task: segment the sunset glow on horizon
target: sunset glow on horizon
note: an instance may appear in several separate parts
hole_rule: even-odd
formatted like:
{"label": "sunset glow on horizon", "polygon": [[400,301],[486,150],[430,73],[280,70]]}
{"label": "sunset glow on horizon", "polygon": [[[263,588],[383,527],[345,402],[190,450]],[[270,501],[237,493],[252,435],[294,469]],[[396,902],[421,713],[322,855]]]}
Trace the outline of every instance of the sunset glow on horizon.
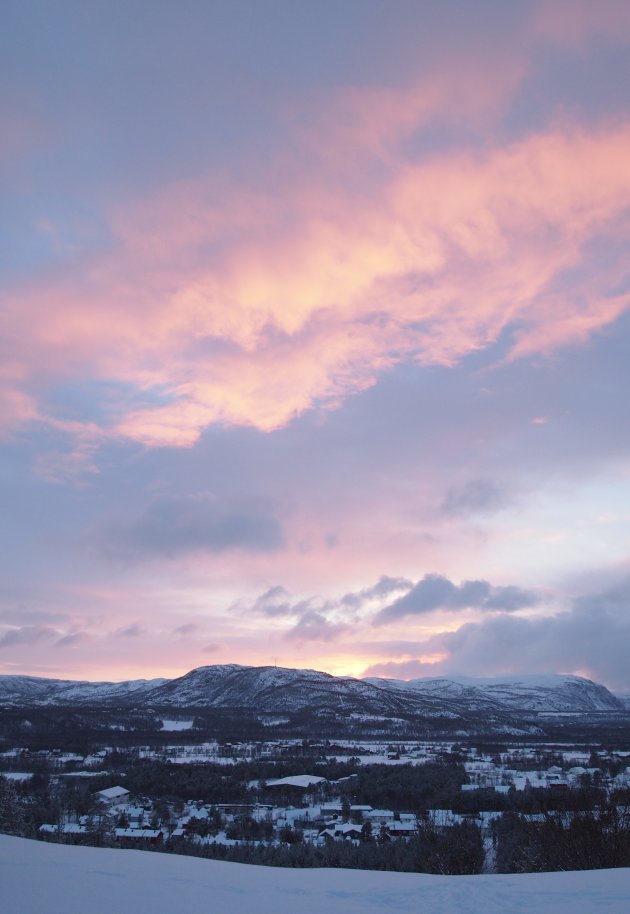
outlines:
{"label": "sunset glow on horizon", "polygon": [[521,3],[345,0],[333,11],[301,0],[115,4],[29,1],[9,9],[2,42],[0,369],[1,575],[0,582],[0,672],[85,680],[173,677],[198,666],[223,663],[315,668],[339,675],[398,677],[575,672],[630,693],[630,408],[630,8],[624,0],[525,0]]}

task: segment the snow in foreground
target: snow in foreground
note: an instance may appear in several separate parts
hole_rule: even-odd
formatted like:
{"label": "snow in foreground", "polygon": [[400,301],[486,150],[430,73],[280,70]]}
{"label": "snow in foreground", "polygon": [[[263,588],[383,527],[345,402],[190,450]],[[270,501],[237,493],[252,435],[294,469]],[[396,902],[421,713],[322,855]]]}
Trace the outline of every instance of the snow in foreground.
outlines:
{"label": "snow in foreground", "polygon": [[302,914],[368,914],[378,912],[412,912],[418,914],[593,914],[602,910],[609,914],[626,914],[630,909],[630,869],[523,875],[449,877],[337,869],[276,869],[131,850],[102,849],[57,845],[0,835],[0,893],[2,910],[9,914],[136,914],[140,911],[156,914],[191,914],[227,912],[234,914],[275,914],[298,911]]}

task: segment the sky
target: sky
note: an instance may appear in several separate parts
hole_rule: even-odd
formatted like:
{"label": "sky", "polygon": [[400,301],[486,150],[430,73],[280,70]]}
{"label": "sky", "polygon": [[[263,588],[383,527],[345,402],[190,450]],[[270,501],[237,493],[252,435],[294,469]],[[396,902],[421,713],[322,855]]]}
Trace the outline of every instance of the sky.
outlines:
{"label": "sky", "polygon": [[110,680],[180,675],[199,665],[234,662],[403,678],[543,672],[575,673],[630,692],[630,95],[630,5],[624,0],[443,0],[346,0],[333,4],[293,0],[133,1],[23,0],[5,3],[0,62],[0,673]]}

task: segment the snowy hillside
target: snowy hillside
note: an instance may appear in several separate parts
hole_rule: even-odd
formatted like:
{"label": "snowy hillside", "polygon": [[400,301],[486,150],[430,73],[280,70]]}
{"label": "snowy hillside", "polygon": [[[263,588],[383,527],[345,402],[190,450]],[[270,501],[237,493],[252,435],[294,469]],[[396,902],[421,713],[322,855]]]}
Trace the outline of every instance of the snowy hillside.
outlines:
{"label": "snowy hillside", "polygon": [[59,680],[17,675],[2,675],[0,679],[0,705],[94,704],[118,702],[125,703],[131,700],[136,701],[148,691],[168,681],[164,679],[142,680],[135,680],[120,682],[97,682],[66,680]]}
{"label": "snowy hillside", "polygon": [[302,914],[378,914],[383,911],[405,914],[520,914],[528,910],[541,914],[592,914],[600,910],[612,914],[625,914],[630,908],[630,869],[499,876],[446,877],[415,874],[334,869],[322,870],[269,868],[130,850],[102,849],[43,843],[0,835],[0,880],[3,910],[10,914],[130,914],[193,914],[228,911],[232,914],[276,914],[298,911]]}
{"label": "snowy hillside", "polygon": [[51,680],[22,676],[0,676],[0,706],[29,706],[64,705],[179,708],[213,708],[227,710],[246,710],[259,714],[298,713],[302,711],[325,716],[371,715],[391,718],[417,716],[454,718],[479,712],[510,714],[516,712],[564,712],[617,711],[625,709],[622,703],[603,686],[577,676],[531,676],[477,680],[463,678],[414,680],[410,682],[396,680],[335,677],[323,672],[272,667],[249,667],[233,664],[201,667],[173,680],[139,680],[117,683],[97,683]]}
{"label": "snowy hillside", "polygon": [[538,675],[527,675],[484,678],[461,677],[430,679],[418,679],[404,682],[397,680],[369,679],[370,683],[396,691],[403,689],[433,698],[446,697],[459,703],[460,707],[480,710],[498,708],[518,711],[575,712],[622,710],[622,703],[603,686],[579,676],[554,674]]}

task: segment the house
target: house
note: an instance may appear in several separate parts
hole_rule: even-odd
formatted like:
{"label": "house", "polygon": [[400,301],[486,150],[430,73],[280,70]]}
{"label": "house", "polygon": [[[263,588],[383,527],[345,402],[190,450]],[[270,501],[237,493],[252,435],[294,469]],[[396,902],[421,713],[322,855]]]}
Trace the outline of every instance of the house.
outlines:
{"label": "house", "polygon": [[393,820],[395,813],[391,810],[375,809],[371,809],[364,814],[364,819],[373,823],[374,824],[384,824]]}
{"label": "house", "polygon": [[144,843],[155,844],[159,843],[163,837],[162,831],[158,829],[144,828],[121,828],[114,829],[114,837],[116,841],[121,841],[130,842],[138,844]]}
{"label": "house", "polygon": [[96,792],[95,796],[97,800],[107,806],[111,806],[118,803],[124,802],[129,796],[130,792],[124,788],[119,786],[115,786]]}
{"label": "house", "polygon": [[350,805],[350,815],[364,815],[372,810],[372,806],[368,805]]}
{"label": "house", "polygon": [[405,821],[390,821],[384,825],[387,836],[391,838],[406,838],[411,837],[416,834],[418,830],[415,822]]}
{"label": "house", "polygon": [[432,809],[428,811],[427,820],[438,829],[443,830],[452,826],[461,824],[467,819],[464,815],[456,813],[449,809]]}
{"label": "house", "polygon": [[44,824],[40,826],[39,831],[41,834],[60,835],[58,834],[71,835],[83,835],[87,833],[87,827],[84,825],[73,823],[66,823],[58,826],[51,824]]}
{"label": "house", "polygon": [[333,823],[330,827],[323,830],[319,835],[319,839],[329,840],[350,840],[348,839],[360,840],[362,836],[362,827],[358,825],[347,823]]}
{"label": "house", "polygon": [[256,821],[261,822],[271,821],[272,819],[274,807],[266,804],[256,804],[253,808],[251,814],[252,818]]}
{"label": "house", "polygon": [[341,803],[337,801],[332,802],[326,802],[322,803],[320,808],[322,817],[341,815],[342,809]]}

